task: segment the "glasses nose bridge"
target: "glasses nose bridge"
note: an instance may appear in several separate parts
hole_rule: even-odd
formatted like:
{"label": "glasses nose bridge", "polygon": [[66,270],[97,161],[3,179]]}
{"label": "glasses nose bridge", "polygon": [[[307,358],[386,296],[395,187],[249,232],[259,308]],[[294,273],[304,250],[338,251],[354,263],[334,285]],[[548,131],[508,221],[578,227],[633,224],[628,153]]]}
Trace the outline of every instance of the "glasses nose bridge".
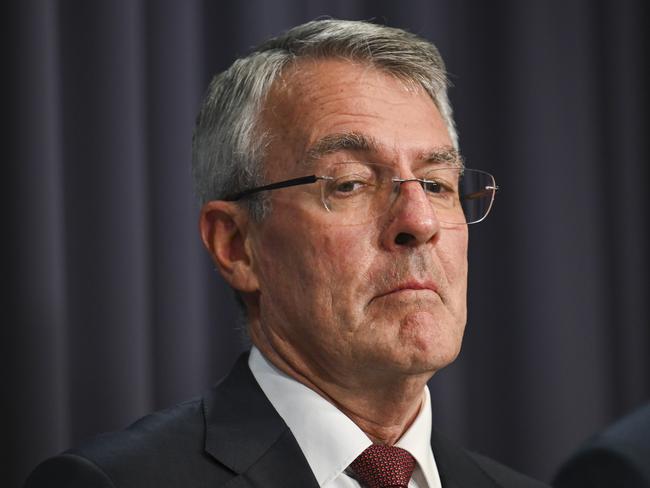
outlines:
{"label": "glasses nose bridge", "polygon": [[417,182],[422,191],[426,194],[425,184],[426,184],[424,179],[414,177],[412,178],[408,178],[392,177],[391,181],[393,185],[395,196],[396,199],[402,192],[401,191],[402,186],[404,183]]}
{"label": "glasses nose bridge", "polygon": [[[397,204],[399,197],[403,194],[402,189],[402,184],[416,182],[421,190],[417,199],[418,203],[425,201],[431,208],[431,201],[427,198],[425,186],[425,182],[423,179],[415,177],[409,178],[392,177],[391,181],[393,186],[392,197],[388,207],[392,207]],[[412,203],[414,195],[407,195],[403,197],[407,199]]]}

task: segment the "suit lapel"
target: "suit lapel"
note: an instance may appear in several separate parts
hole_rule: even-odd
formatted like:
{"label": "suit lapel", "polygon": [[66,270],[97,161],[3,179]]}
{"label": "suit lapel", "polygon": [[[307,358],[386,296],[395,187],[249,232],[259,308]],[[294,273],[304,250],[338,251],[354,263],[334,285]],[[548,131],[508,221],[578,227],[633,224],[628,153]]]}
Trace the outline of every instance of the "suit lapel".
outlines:
{"label": "suit lapel", "polygon": [[432,429],[431,442],[433,453],[440,476],[443,488],[497,488],[500,486],[480,468],[467,452],[447,439],[434,429]]}
{"label": "suit lapel", "polygon": [[205,449],[207,453],[234,472],[236,476],[226,486],[230,488],[258,487],[273,488],[285,488],[289,486],[312,487],[317,488],[318,485],[304,456],[291,432],[260,389],[247,364],[249,354],[244,354],[239,358],[232,371],[217,387],[204,397],[205,433]]}
{"label": "suit lapel", "polygon": [[[238,360],[230,374],[204,397],[205,435],[205,451],[233,472],[235,476],[222,488],[285,488],[289,486],[298,486],[302,488],[317,488],[318,484],[304,456],[291,432],[260,389],[247,364],[249,354],[244,354]],[[466,452],[433,429],[431,437],[431,443],[443,488],[499,488],[498,484],[484,472]]]}

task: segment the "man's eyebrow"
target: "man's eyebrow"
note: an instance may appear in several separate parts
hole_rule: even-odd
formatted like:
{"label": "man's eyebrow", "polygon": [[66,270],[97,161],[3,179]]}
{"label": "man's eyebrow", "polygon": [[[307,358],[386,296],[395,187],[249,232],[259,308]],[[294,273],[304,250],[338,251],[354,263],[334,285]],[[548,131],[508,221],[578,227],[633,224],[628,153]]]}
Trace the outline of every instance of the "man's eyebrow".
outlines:
{"label": "man's eyebrow", "polygon": [[347,132],[343,133],[338,133],[325,136],[316,142],[307,152],[306,162],[312,162],[326,155],[340,151],[362,151],[371,152],[377,150],[377,143],[370,137],[361,133],[355,132]]}
{"label": "man's eyebrow", "polygon": [[443,146],[445,147],[438,148],[423,154],[421,159],[430,163],[439,164],[464,166],[464,162],[462,156],[456,149],[451,146]]}

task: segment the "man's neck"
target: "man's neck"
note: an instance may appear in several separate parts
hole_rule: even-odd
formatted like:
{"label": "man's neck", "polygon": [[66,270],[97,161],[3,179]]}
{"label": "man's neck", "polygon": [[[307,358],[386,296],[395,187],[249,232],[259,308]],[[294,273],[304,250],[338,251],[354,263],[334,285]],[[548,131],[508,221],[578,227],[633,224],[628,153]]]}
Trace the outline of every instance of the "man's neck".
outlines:
{"label": "man's neck", "polygon": [[257,341],[253,336],[253,341],[267,360],[285,374],[316,392],[333,404],[363,430],[374,443],[394,445],[408,429],[418,414],[422,405],[423,391],[430,374],[414,375],[396,375],[390,378],[388,374],[381,375],[381,382],[376,378],[355,378],[352,384],[339,384],[323,378],[306,362],[297,357],[282,354],[265,341]]}

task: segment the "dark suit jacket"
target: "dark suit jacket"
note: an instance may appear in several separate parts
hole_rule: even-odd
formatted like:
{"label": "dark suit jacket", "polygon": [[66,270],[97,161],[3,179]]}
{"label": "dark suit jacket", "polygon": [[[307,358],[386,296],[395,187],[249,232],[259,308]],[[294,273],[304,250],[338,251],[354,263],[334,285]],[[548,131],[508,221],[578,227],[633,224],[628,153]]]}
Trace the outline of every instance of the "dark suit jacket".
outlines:
{"label": "dark suit jacket", "polygon": [[[50,459],[39,465],[27,480],[26,488],[62,487],[77,488],[172,488],[216,487],[229,488],[276,487],[318,488],[317,483],[293,435],[262,392],[248,367],[246,354],[239,359],[231,373],[203,397],[145,417],[123,431],[102,435],[89,443]],[[434,432],[432,436],[432,446],[444,488],[541,487],[545,486],[484,457],[466,452]]]}

